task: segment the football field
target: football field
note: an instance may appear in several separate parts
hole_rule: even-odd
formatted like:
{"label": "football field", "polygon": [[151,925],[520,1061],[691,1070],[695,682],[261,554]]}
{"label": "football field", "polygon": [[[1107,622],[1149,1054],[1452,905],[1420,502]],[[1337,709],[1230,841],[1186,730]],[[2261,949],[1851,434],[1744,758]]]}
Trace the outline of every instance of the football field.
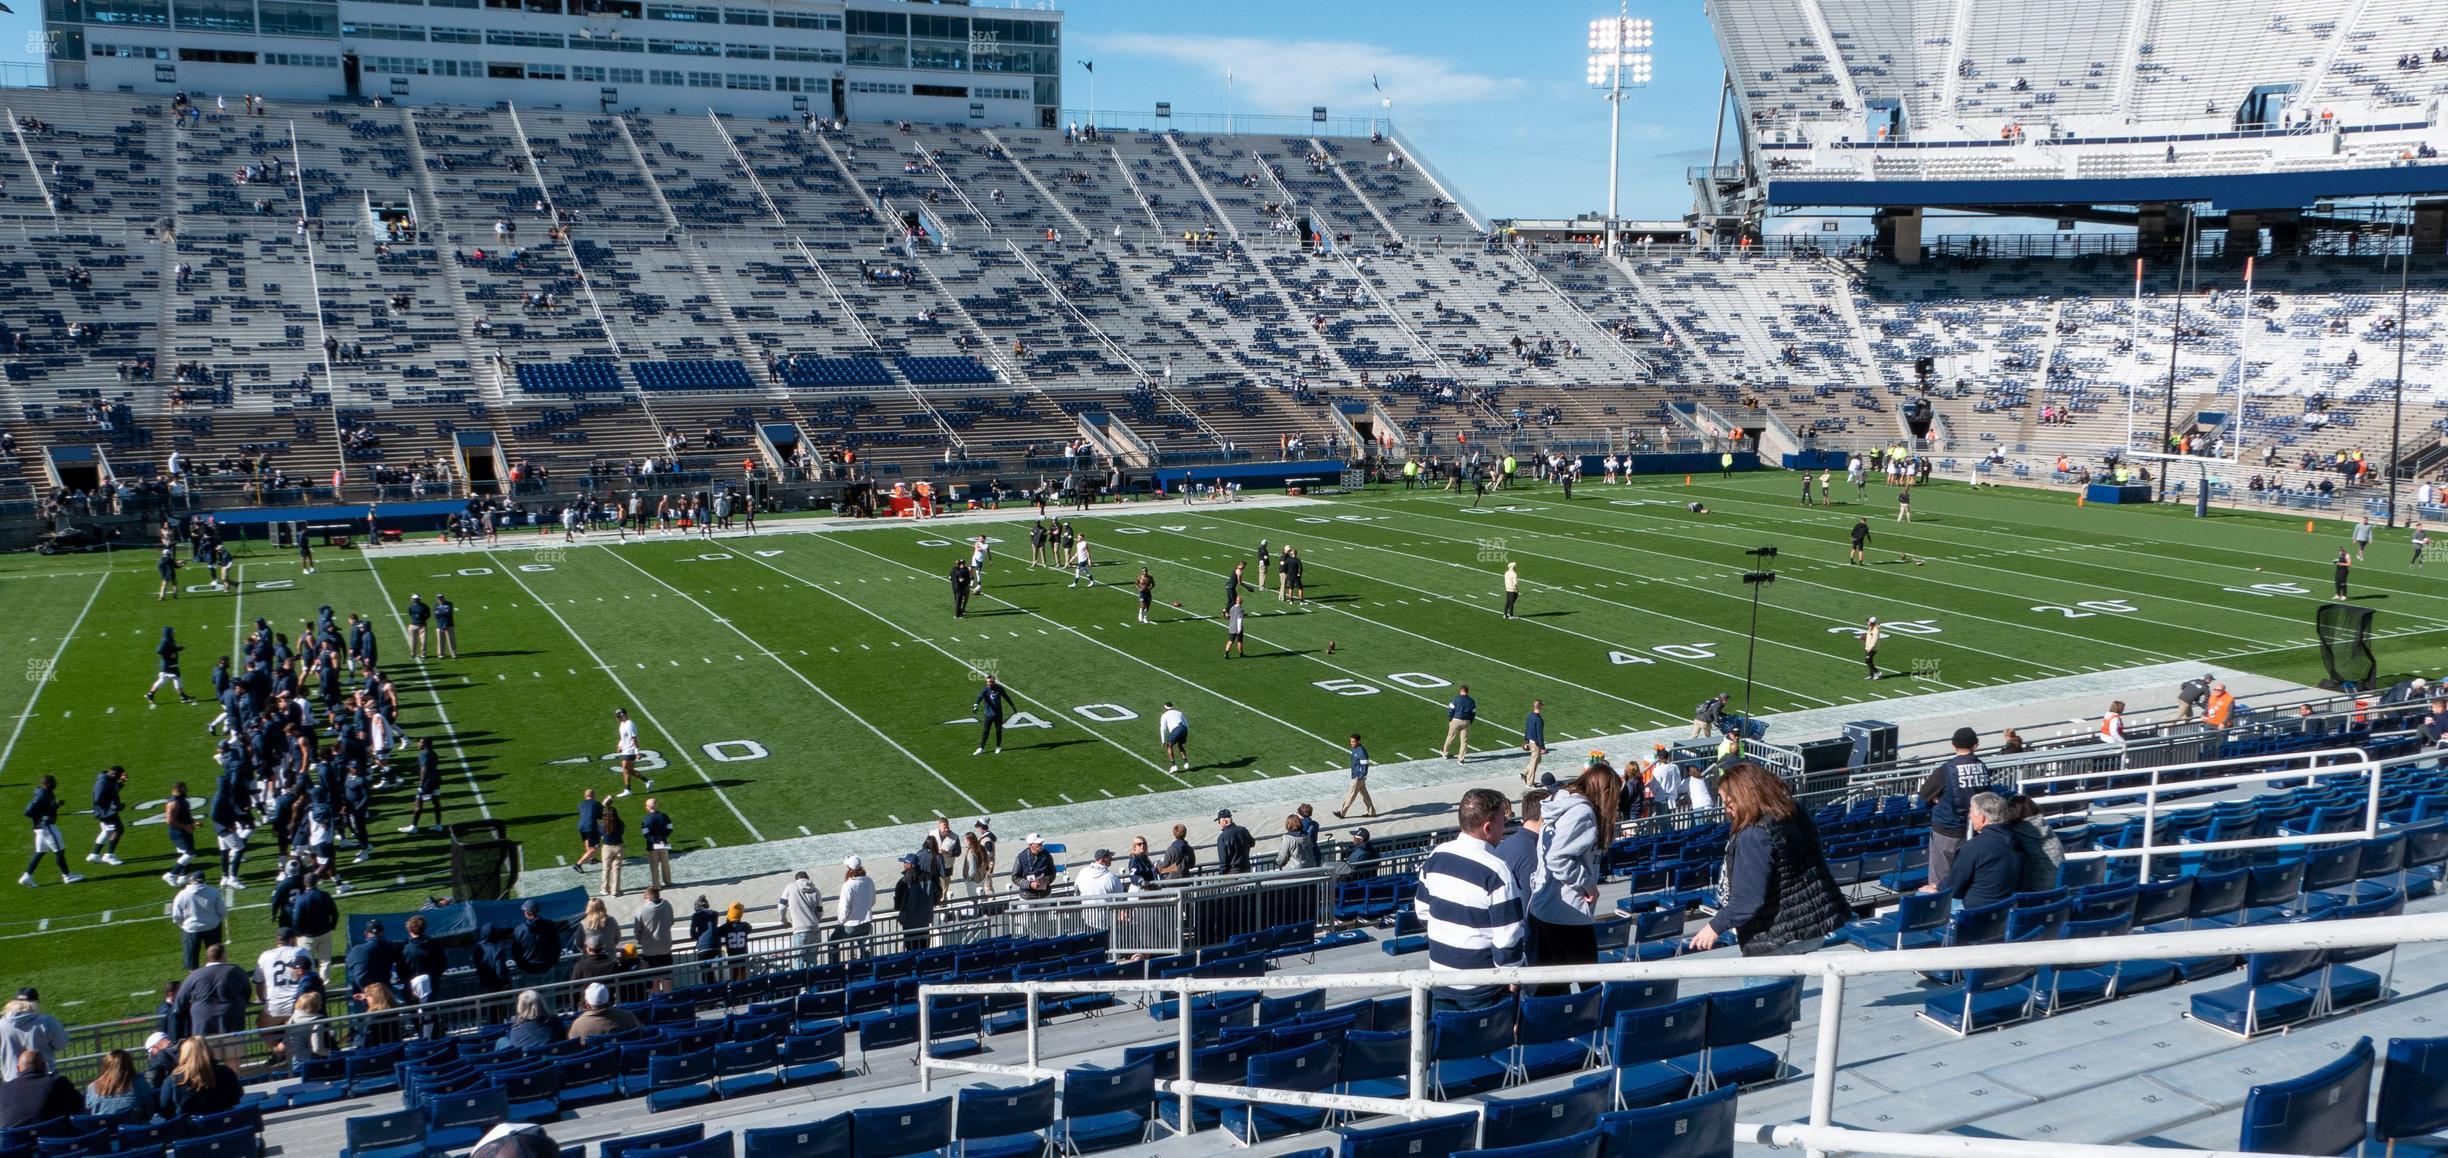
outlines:
{"label": "football field", "polygon": [[[323,606],[374,617],[409,736],[432,736],[443,757],[450,819],[497,818],[525,843],[529,889],[575,884],[572,808],[582,789],[615,790],[612,710],[630,710],[682,851],[876,828],[878,856],[907,850],[918,822],[993,813],[1009,835],[1026,809],[1338,768],[1352,731],[1385,763],[1433,755],[1449,698],[1465,683],[1480,704],[1479,748],[1514,744],[1531,699],[1544,700],[1550,745],[1687,722],[1696,701],[1725,690],[1741,708],[1747,663],[1761,714],[2177,661],[2311,682],[2323,676],[2312,627],[2348,524],[2225,512],[2203,521],[2178,508],[2080,508],[2066,492],[1924,487],[1901,525],[1889,487],[1824,508],[1796,506],[1793,475],[1578,486],[1572,503],[1544,484],[1473,498],[1392,488],[1325,501],[1104,507],[1080,520],[1097,563],[1093,588],[1029,563],[1022,513],[818,530],[815,520],[771,522],[757,537],[511,537],[492,550],[325,551],[312,577],[286,552],[258,545],[241,554],[235,595],[200,590],[157,604],[151,552],[0,560],[0,664],[14,677],[0,684],[0,794],[14,814],[42,774],[59,777],[71,863],[90,879],[65,888],[47,863],[32,890],[0,885],[0,934],[13,984],[35,984],[70,1023],[149,1010],[148,996],[179,974],[158,802],[183,778],[201,803],[212,782],[211,703],[146,705],[160,628],[178,629],[191,694],[258,616],[292,635]],[[2448,656],[2448,573],[2410,568],[2404,531],[2383,531],[2352,587],[2371,606],[2382,676],[2436,672]],[[397,785],[377,798],[373,858],[344,868],[346,909],[403,910],[444,887],[445,839],[403,834],[411,797]],[[1265,542],[1306,559],[1307,602],[1248,591],[1247,656],[1223,658],[1225,575]],[[82,862],[95,828],[82,810],[96,770],[123,763],[139,810],[116,869]],[[412,592],[459,606],[459,659],[411,662],[399,615]],[[238,958],[268,945],[272,850],[263,832],[230,925]],[[969,706],[984,672],[1005,682],[1017,703],[1002,754],[979,755]],[[995,539],[983,593],[955,620],[946,572],[979,532]],[[1194,768],[1168,772],[1154,722],[1169,700],[1191,720]],[[1748,548],[1778,547],[1752,658]],[[1872,614],[1886,624],[1882,682],[1865,680],[1857,632]],[[1145,565],[1158,581],[1153,624],[1138,625],[1131,581]],[[1870,519],[1869,564],[1847,563],[1846,529]],[[1505,563],[1521,576],[1520,619],[1500,617]],[[30,850],[21,825],[8,849],[17,870]]]}

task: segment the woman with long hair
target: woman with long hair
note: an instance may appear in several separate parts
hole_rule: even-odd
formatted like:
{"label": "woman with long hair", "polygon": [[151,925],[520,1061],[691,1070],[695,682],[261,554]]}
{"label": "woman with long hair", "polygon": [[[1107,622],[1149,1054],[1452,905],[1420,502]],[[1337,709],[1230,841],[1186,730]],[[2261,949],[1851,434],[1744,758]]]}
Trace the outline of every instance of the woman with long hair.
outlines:
{"label": "woman with long hair", "polygon": [[114,1048],[104,1056],[96,1077],[85,1089],[86,1114],[114,1123],[143,1125],[152,1121],[155,1107],[155,1093],[126,1050]]}
{"label": "woman with long hair", "polygon": [[1595,964],[1598,958],[1594,926],[1599,883],[1603,878],[1604,858],[1617,829],[1623,780],[1601,757],[1544,803],[1538,839],[1538,862],[1529,905],[1530,962],[1537,966]]}
{"label": "woman with long hair", "polygon": [[992,860],[976,833],[972,831],[961,836],[960,876],[965,885],[968,897],[975,898],[989,891],[992,871]]}
{"label": "woman with long hair", "polygon": [[401,1007],[398,997],[387,982],[376,981],[366,984],[359,994],[367,1016],[358,1022],[354,1046],[387,1045],[400,1041],[403,1036],[402,1022],[395,1012]]}
{"label": "woman with long hair", "polygon": [[189,1036],[179,1046],[178,1060],[169,1078],[158,1091],[158,1109],[164,1118],[197,1117],[221,1112],[236,1107],[241,1097],[240,1081],[229,1067],[216,1060],[207,1041],[202,1036]]}
{"label": "woman with long hair", "polygon": [[1709,950],[1731,934],[1744,956],[1795,955],[1817,951],[1830,934],[1852,915],[1849,903],[1830,871],[1814,825],[1781,778],[1756,762],[1742,759],[1726,766],[1718,785],[1730,829],[1717,913],[1689,942],[1693,951]]}
{"label": "woman with long hair", "polygon": [[619,926],[609,915],[604,899],[598,896],[589,900],[580,922],[579,948],[582,953],[594,953],[610,956],[616,952],[619,942]]}

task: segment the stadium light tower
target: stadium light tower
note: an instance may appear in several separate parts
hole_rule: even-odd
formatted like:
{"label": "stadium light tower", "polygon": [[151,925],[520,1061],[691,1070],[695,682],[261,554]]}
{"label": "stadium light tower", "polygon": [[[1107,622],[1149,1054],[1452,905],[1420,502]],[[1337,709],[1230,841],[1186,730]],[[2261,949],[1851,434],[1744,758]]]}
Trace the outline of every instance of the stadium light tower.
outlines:
{"label": "stadium light tower", "polygon": [[1610,105],[1610,135],[1607,216],[1610,223],[1619,217],[1618,201],[1621,109],[1630,89],[1645,87],[1651,78],[1653,29],[1651,20],[1629,18],[1627,1],[1616,17],[1594,20],[1589,23],[1587,81],[1591,87],[1603,90]]}

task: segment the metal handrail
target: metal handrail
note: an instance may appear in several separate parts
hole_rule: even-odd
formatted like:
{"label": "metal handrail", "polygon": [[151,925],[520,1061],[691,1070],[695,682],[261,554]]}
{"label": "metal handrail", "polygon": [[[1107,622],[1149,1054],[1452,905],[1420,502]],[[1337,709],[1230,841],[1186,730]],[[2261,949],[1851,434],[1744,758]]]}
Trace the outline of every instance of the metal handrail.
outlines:
{"label": "metal handrail", "polygon": [[[1431,991],[1439,987],[1747,978],[1818,978],[1821,985],[1809,1131],[1785,1136],[1815,1146],[1813,1139],[1859,1142],[1865,1150],[1878,1135],[1831,1126],[1846,980],[1857,976],[2039,966],[2092,965],[2119,961],[2223,956],[2316,949],[2365,948],[2448,941],[2448,912],[2419,915],[2068,940],[1904,950],[1883,953],[1671,959],[1596,965],[1507,968],[1473,971],[1428,969],[1325,975],[1307,973],[1224,979],[1171,978],[1160,982],[1034,981],[922,985],[919,1003],[922,1023],[934,997],[1020,995],[1026,1000],[1029,1065],[1007,1065],[918,1055],[922,1089],[930,1090],[937,1071],[996,1074],[1033,1080],[1059,1076],[1063,1071],[1037,1064],[1038,1000],[1048,995],[1170,993],[1183,1003],[1179,1076],[1158,1083],[1180,1099],[1183,1123],[1191,1122],[1193,1098],[1202,1097],[1398,1116],[1413,1120],[1475,1109],[1428,1100]],[[1386,1098],[1290,1091],[1193,1081],[1190,1003],[1199,994],[1306,991],[1319,989],[1407,989],[1410,1002],[1409,1098]],[[1986,1150],[1979,1153],[2059,1153],[2050,1143],[2015,1142],[2013,1151]],[[1975,1153],[1933,1142],[1914,1153]],[[2071,1147],[2065,1155],[2107,1152],[2102,1148]],[[1776,1127],[1737,1126],[1748,1137]]]}
{"label": "metal handrail", "polygon": [[[2383,765],[2362,749],[2351,747],[2276,755],[2234,757],[2149,768],[2149,783],[2042,795],[2039,799],[2050,804],[2140,800],[2144,836],[2140,848],[2087,850],[2065,854],[2069,860],[2139,857],[2139,876],[2149,880],[2153,855],[2168,847],[2157,842],[2162,795],[2170,791],[2192,794],[2207,790],[2289,778],[2361,776],[2367,784],[2363,826],[2347,832],[2264,838],[2242,838],[2182,845],[2185,850],[2197,853],[2370,839],[2378,834]],[[2022,780],[2019,787],[2028,793],[2034,784],[2095,780],[2114,773],[2093,772]],[[2169,773],[2250,765],[2254,770],[2229,775],[2165,780]],[[2095,807],[2092,811],[2119,812],[2138,807],[2129,803]],[[2412,762],[2433,758],[2426,754],[2401,759]]]}

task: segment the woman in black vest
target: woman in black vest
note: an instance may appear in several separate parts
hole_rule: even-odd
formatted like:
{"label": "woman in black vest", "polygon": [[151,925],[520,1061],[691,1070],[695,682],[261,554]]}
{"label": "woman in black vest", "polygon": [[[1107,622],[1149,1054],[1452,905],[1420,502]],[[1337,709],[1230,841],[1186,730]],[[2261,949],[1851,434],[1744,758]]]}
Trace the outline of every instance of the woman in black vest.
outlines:
{"label": "woman in black vest", "polygon": [[1814,827],[1781,778],[1755,762],[1740,760],[1725,767],[1718,790],[1731,827],[1718,912],[1690,943],[1695,951],[1711,949],[1730,933],[1745,956],[1813,953],[1852,913],[1826,862]]}

